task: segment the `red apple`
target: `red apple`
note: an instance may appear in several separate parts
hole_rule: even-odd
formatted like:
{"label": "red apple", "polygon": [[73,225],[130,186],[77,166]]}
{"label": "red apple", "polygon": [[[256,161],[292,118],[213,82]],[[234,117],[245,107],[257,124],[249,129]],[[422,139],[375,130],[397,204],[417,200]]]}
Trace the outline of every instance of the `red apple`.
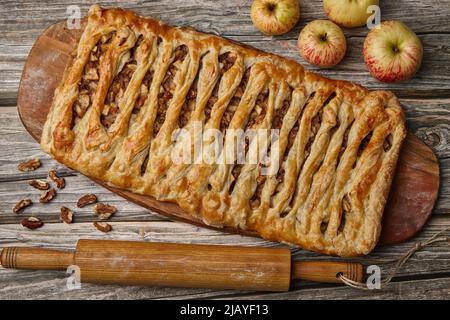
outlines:
{"label": "red apple", "polygon": [[328,68],[334,66],[340,62],[346,53],[346,39],[344,34],[340,27],[328,20],[316,20],[307,24],[300,33],[298,41],[298,47],[303,58],[312,64],[322,68]]}
{"label": "red apple", "polygon": [[365,40],[363,50],[364,58],[371,74],[377,79],[384,82],[397,82],[411,79],[420,67],[423,55],[423,48],[420,40],[415,33],[408,28],[404,23],[397,21],[386,21],[370,31]]}
{"label": "red apple", "polygon": [[367,23],[367,19],[370,17],[371,13],[367,11],[368,7],[372,5],[379,5],[379,0],[323,0],[323,6],[325,11],[329,19],[341,26],[352,28],[352,27],[356,27],[363,26]]}
{"label": "red apple", "polygon": [[291,30],[295,26],[299,19],[300,15],[300,9],[298,0],[254,0],[251,9],[251,18],[254,25],[262,32],[268,35],[278,35],[283,34]]}

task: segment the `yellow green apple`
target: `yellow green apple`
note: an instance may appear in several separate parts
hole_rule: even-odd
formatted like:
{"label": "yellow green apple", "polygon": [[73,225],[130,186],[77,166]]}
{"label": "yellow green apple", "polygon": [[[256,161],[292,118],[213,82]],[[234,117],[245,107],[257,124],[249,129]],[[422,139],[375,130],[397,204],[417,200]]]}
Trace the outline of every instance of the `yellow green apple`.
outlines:
{"label": "yellow green apple", "polygon": [[303,58],[313,65],[323,68],[328,68],[334,66],[340,62],[345,55],[347,49],[345,36],[341,28],[334,23],[328,20],[316,20],[307,24],[300,33],[298,40],[298,47]]}
{"label": "yellow green apple", "polygon": [[368,7],[372,5],[379,5],[379,0],[324,0],[323,5],[324,9],[330,20],[341,26],[350,28],[362,26],[366,24],[372,12],[367,12]]}
{"label": "yellow green apple", "polygon": [[411,79],[420,67],[423,55],[423,49],[421,41],[416,34],[403,23],[399,21],[386,21],[370,31],[365,40],[363,48],[363,53],[366,64],[371,74],[377,79],[384,82],[397,82]]}
{"label": "yellow green apple", "polygon": [[254,25],[263,33],[269,35],[278,35],[283,34],[291,30],[295,26],[299,19],[300,15],[300,8],[298,0],[254,0],[251,9],[251,18]]}

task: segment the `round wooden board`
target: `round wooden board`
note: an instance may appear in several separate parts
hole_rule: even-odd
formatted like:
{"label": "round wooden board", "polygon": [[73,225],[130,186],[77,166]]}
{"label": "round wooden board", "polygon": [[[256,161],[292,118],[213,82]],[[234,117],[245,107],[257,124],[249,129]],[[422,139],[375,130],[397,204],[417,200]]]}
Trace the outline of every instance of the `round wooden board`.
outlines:
{"label": "round wooden board", "polygon": [[[402,149],[390,194],[383,218],[380,243],[387,244],[399,243],[408,240],[421,230],[430,216],[438,195],[439,185],[439,165],[436,157],[430,148],[413,135],[409,133]],[[18,107],[19,115],[25,127],[35,140],[39,141],[47,114],[51,104],[54,90],[62,78],[66,63],[76,44],[83,30],[68,30],[64,21],[51,26],[38,38],[29,55],[24,68],[18,94]],[[128,191],[112,187],[100,181],[95,181],[113,192],[131,201],[149,209],[170,217],[205,227],[209,227],[199,220],[195,220],[175,204],[157,201],[153,198],[132,193]],[[255,235],[254,233],[228,228],[218,230],[249,235]]]}

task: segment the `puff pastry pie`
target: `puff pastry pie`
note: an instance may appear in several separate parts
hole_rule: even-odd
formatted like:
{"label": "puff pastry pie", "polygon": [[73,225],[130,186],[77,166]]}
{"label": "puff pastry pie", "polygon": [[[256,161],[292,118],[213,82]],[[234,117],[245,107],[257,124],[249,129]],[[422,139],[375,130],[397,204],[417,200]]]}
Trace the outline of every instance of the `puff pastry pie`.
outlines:
{"label": "puff pastry pie", "polygon": [[[298,63],[212,35],[166,25],[154,19],[141,17],[130,11],[93,6],[90,10],[87,23],[76,50],[55,93],[41,139],[41,147],[59,161],[87,175],[125,189],[161,200],[175,202],[190,215],[214,226],[228,226],[257,232],[264,238],[296,245],[311,250],[334,255],[347,256],[367,254],[374,248],[379,236],[381,219],[402,142],[406,135],[403,112],[397,99],[391,92],[369,91],[350,82],[330,80],[306,71]],[[181,142],[173,140],[174,132],[181,128],[189,133],[195,129],[195,123],[202,123],[202,130],[215,129],[227,136],[229,129],[279,130],[278,138],[258,146],[270,154],[272,146],[278,145],[278,170],[267,175],[261,174],[268,162],[251,163],[194,161],[190,163],[174,162],[172,155]],[[211,139],[201,138],[202,154],[213,153]],[[245,152],[249,153],[249,146],[254,140],[247,139]]]}

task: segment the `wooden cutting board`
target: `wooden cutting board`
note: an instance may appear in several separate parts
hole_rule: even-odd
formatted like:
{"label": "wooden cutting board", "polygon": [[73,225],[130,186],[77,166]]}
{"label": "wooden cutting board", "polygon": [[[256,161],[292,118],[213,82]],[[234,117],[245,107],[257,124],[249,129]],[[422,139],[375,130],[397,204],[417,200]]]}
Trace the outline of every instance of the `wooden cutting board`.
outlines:
{"label": "wooden cutting board", "polygon": [[[438,195],[439,185],[439,165],[436,157],[430,148],[413,135],[409,133],[402,149],[388,202],[383,217],[383,227],[380,242],[386,244],[400,243],[412,237],[423,227],[430,216]],[[59,22],[47,28],[35,43],[30,52],[23,71],[18,94],[18,109],[20,118],[26,129],[36,141],[40,140],[43,126],[51,104],[54,90],[60,81],[69,56],[75,47],[83,30],[67,30],[65,22]],[[102,182],[95,181],[113,192],[137,204],[175,219],[207,227],[199,220],[195,220],[175,204],[160,202],[148,196],[137,195],[130,192],[109,186]],[[232,228],[223,228],[222,231],[251,235],[255,234]]]}

